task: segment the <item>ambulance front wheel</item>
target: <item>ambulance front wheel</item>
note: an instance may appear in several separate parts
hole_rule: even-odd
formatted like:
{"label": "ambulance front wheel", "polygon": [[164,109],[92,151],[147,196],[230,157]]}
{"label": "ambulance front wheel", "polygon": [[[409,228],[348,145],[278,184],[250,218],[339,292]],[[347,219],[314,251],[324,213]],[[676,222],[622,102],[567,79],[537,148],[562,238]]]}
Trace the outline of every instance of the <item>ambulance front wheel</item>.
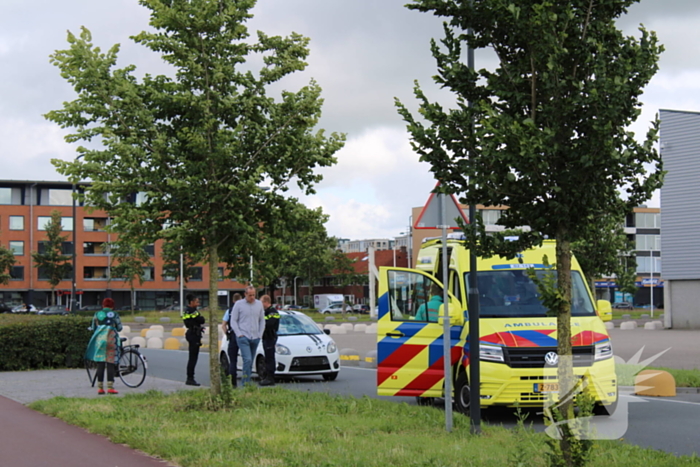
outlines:
{"label": "ambulance front wheel", "polygon": [[454,403],[456,411],[468,416],[470,411],[470,390],[467,379],[466,373],[461,371],[455,383],[454,396]]}

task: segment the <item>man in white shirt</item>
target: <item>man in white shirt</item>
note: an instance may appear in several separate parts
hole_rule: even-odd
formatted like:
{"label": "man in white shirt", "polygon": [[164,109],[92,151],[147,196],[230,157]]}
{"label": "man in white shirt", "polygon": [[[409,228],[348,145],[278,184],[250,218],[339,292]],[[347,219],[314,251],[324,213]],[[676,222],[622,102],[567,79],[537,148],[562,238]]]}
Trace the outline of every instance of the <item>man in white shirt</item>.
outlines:
{"label": "man in white shirt", "polygon": [[245,300],[238,300],[235,304],[230,315],[230,325],[237,339],[238,344],[243,362],[243,366],[241,382],[242,386],[251,383],[251,379],[253,360],[265,328],[264,308],[261,302],[255,298],[256,292],[255,287],[249,286],[245,290]]}

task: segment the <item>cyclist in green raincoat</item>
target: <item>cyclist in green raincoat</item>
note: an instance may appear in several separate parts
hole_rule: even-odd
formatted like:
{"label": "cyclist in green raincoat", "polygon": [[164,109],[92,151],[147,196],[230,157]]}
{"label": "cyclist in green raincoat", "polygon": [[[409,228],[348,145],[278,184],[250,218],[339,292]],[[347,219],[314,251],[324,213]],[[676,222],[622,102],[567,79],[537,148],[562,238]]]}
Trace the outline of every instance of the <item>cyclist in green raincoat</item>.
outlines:
{"label": "cyclist in green raincoat", "polygon": [[105,298],[102,303],[103,309],[95,313],[91,325],[90,330],[94,331],[87,348],[85,358],[97,362],[97,368],[98,394],[101,395],[105,394],[103,383],[104,379],[104,370],[107,369],[107,393],[112,394],[119,394],[114,388],[115,365],[119,359],[121,348],[121,341],[118,332],[122,330],[122,326],[120,318],[117,312],[113,311],[114,305],[113,299],[109,298]]}

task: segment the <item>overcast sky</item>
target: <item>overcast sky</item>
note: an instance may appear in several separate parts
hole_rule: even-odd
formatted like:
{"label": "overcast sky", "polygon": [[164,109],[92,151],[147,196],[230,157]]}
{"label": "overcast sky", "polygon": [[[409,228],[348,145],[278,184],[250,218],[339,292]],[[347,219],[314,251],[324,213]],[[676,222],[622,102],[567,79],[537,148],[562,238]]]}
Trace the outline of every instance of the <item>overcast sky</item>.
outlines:
{"label": "overcast sky", "polygon": [[[426,164],[418,162],[416,154],[411,151],[405,126],[394,107],[395,96],[414,110],[417,106],[411,90],[416,79],[432,99],[448,104],[453,96],[434,87],[431,76],[435,74],[435,64],[429,52],[429,39],[442,37],[441,21],[430,15],[410,11],[403,6],[409,0],[259,0],[249,27],[273,35],[286,35],[293,31],[311,38],[309,68],[284,82],[284,86],[293,91],[314,77],[324,90],[323,129],[348,133],[347,146],[337,154],[339,164],[323,170],[324,179],[317,187],[317,195],[302,200],[311,207],[321,206],[331,217],[327,226],[330,234],[343,238],[358,239],[396,236],[407,229],[411,207],[423,205],[435,183]],[[35,180],[63,180],[50,163],[50,158],[74,159],[76,149],[63,141],[64,132],[41,116],[48,111],[61,108],[64,101],[74,100],[74,93],[47,59],[54,50],[66,48],[66,30],[77,32],[83,25],[92,31],[94,43],[104,48],[121,43],[120,67],[133,62],[142,72],[161,73],[166,71],[158,58],[130,41],[129,37],[148,27],[148,11],[133,0],[0,0],[0,179]],[[660,70],[643,95],[644,109],[639,121],[631,129],[643,134],[659,108],[700,111],[700,0],[642,0],[619,25],[628,33],[634,35],[640,22],[657,33],[666,50],[660,61]],[[487,53],[476,54],[477,67],[487,66],[493,59]],[[657,198],[650,204],[659,206]]]}

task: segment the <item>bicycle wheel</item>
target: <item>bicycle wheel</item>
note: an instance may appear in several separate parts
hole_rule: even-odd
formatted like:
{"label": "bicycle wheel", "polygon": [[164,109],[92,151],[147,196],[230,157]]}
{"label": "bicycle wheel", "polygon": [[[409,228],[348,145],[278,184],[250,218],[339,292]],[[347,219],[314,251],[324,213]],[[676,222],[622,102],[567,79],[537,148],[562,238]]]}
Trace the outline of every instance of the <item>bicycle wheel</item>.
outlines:
{"label": "bicycle wheel", "polygon": [[147,370],[147,364],[145,358],[137,351],[133,349],[125,349],[120,358],[117,367],[118,374],[123,383],[127,386],[133,388],[139,387],[145,379]]}
{"label": "bicycle wheel", "polygon": [[96,362],[91,360],[85,359],[84,364],[92,387],[94,387],[96,379],[97,374],[96,369],[97,371],[97,364]]}

